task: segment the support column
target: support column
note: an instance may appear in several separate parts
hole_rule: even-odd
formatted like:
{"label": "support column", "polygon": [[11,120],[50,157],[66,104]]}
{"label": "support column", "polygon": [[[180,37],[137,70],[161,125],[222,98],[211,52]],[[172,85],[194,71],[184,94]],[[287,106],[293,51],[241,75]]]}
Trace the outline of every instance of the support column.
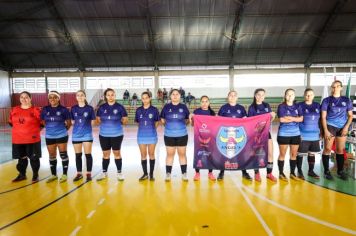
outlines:
{"label": "support column", "polygon": [[307,68],[306,71],[306,88],[310,88],[311,86],[311,72],[310,68]]}
{"label": "support column", "polygon": [[84,72],[82,71],[78,72],[80,73],[80,90],[84,90],[86,87],[84,79]]}
{"label": "support column", "polygon": [[234,90],[234,67],[229,67],[229,91]]}
{"label": "support column", "polygon": [[157,96],[157,92],[159,88],[159,71],[156,67],[156,69],[154,69],[154,87],[152,97],[156,97]]}

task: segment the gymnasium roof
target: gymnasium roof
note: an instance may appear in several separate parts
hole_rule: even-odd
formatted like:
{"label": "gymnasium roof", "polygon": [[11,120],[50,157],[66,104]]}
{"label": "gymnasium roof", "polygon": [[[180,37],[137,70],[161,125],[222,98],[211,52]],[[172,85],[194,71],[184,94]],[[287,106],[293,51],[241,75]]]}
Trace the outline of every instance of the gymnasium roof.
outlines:
{"label": "gymnasium roof", "polygon": [[76,68],[82,70],[93,68],[145,67],[152,68],[175,66],[219,66],[300,64],[308,67],[314,64],[333,63],[356,63],[356,0],[189,0],[42,0],[38,1],[24,0],[0,0],[0,67],[9,71],[20,68]]}

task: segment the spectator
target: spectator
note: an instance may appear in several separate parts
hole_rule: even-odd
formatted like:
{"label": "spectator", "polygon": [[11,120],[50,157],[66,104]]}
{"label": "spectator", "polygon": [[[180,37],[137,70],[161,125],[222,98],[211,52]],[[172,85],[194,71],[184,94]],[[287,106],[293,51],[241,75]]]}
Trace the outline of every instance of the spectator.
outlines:
{"label": "spectator", "polygon": [[186,102],[185,90],[181,87],[180,87],[179,91],[181,95],[181,97],[183,101],[183,103],[187,103]]}
{"label": "spectator", "polygon": [[148,93],[151,98],[154,98],[152,96],[152,92],[147,88],[146,92]]}
{"label": "spectator", "polygon": [[131,102],[131,106],[132,106],[136,107],[137,103],[138,97],[136,93],[133,93],[132,99]]}
{"label": "spectator", "polygon": [[157,92],[157,97],[158,101],[162,101],[160,102],[164,103],[164,99],[162,90],[159,88]]}
{"label": "spectator", "polygon": [[126,89],[123,95],[123,99],[125,103],[126,100],[129,100],[130,96],[129,91]]}
{"label": "spectator", "polygon": [[163,98],[164,102],[166,102],[168,98],[168,93],[165,87],[163,90]]}
{"label": "spectator", "polygon": [[186,102],[186,104],[187,102],[190,107],[192,101],[194,101],[195,104],[195,97],[192,95],[191,94],[189,91],[188,94],[185,100]]}

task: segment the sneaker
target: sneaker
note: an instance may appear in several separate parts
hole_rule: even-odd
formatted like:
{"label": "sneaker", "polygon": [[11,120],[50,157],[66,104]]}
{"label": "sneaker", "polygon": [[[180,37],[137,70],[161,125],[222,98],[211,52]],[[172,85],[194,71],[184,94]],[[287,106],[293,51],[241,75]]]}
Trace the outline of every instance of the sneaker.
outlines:
{"label": "sneaker", "polygon": [[279,178],[280,180],[288,182],[288,180],[284,173],[283,172],[279,174]]}
{"label": "sneaker", "polygon": [[188,178],[187,173],[183,173],[182,176],[182,180],[184,181],[188,181]]}
{"label": "sneaker", "polygon": [[224,173],[221,173],[221,171],[218,175],[217,179],[218,181],[222,181],[224,178]]}
{"label": "sneaker", "polygon": [[101,181],[107,179],[108,176],[106,172],[102,172],[96,179],[97,181]]}
{"label": "sneaker", "polygon": [[66,177],[68,176],[63,174],[59,180],[60,183],[62,183],[66,182],[68,177]]}
{"label": "sneaker", "polygon": [[168,182],[172,181],[171,180],[171,173],[166,173],[165,181]]}
{"label": "sneaker", "polygon": [[73,182],[76,182],[82,179],[83,177],[83,175],[78,173],[73,180]]}
{"label": "sneaker", "polygon": [[86,181],[88,182],[92,180],[92,178],[91,173],[87,173],[86,176]]}
{"label": "sneaker", "polygon": [[196,172],[194,176],[194,181],[199,181],[200,179],[200,173],[198,172]]}
{"label": "sneaker", "polygon": [[147,174],[143,174],[139,179],[139,181],[142,181],[148,179],[148,175]]}
{"label": "sneaker", "polygon": [[301,180],[305,180],[304,174],[301,172],[299,173],[298,173],[297,177]]}
{"label": "sneaker", "polygon": [[212,172],[209,172],[208,175],[208,179],[214,181],[216,181],[216,178]]}
{"label": "sneaker", "polygon": [[117,178],[119,181],[123,181],[124,179],[124,177],[122,173],[120,172],[121,173],[117,173]]}
{"label": "sneaker", "polygon": [[252,177],[246,172],[244,173],[243,171],[242,176],[243,178],[247,180],[252,181]]}
{"label": "sneaker", "polygon": [[337,173],[337,175],[340,179],[345,180],[349,179],[348,178],[348,175],[343,171],[341,171]]}
{"label": "sneaker", "polygon": [[155,181],[155,179],[153,175],[151,174],[150,173],[149,180],[151,181]]}
{"label": "sneaker", "polygon": [[324,177],[329,180],[333,180],[333,176],[332,176],[330,171],[328,171],[324,173]]}
{"label": "sneaker", "polygon": [[290,174],[290,179],[297,181],[301,180],[293,173]]}
{"label": "sneaker", "polygon": [[259,171],[257,174],[256,172],[254,177],[255,181],[260,182],[261,182],[261,177]]}
{"label": "sneaker", "polygon": [[32,183],[34,183],[39,182],[39,178],[38,174],[34,174],[32,178]]}
{"label": "sneaker", "polygon": [[16,178],[11,181],[13,182],[17,182],[22,181],[27,179],[26,175],[22,175],[20,173]]}
{"label": "sneaker", "polygon": [[272,173],[268,173],[270,174],[267,174],[267,179],[272,181],[273,182],[277,182],[277,180],[275,176],[274,177]]}
{"label": "sneaker", "polygon": [[313,171],[309,171],[308,174],[308,176],[313,178],[316,179],[320,179],[320,177]]}
{"label": "sneaker", "polygon": [[47,179],[46,183],[49,183],[57,180],[59,178],[55,175],[52,175]]}

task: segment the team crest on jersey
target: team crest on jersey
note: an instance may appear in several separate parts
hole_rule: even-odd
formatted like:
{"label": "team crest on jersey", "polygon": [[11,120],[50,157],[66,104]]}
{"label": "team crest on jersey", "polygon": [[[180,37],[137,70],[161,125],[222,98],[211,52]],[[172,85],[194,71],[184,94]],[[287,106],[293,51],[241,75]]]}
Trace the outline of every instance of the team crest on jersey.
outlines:
{"label": "team crest on jersey", "polygon": [[287,114],[288,115],[290,115],[290,111],[288,109]]}
{"label": "team crest on jersey", "polygon": [[315,112],[318,113],[319,113],[319,109],[315,109]]}
{"label": "team crest on jersey", "polygon": [[307,109],[306,108],[305,113],[309,113],[309,110]]}
{"label": "team crest on jersey", "polygon": [[346,106],[346,102],[342,102],[342,106]]}
{"label": "team crest on jersey", "polygon": [[268,112],[268,108],[267,107],[263,109],[266,110],[264,111]]}
{"label": "team crest on jersey", "polygon": [[148,116],[150,120],[151,119],[153,118],[153,114],[150,113]]}
{"label": "team crest on jersey", "polygon": [[113,111],[114,114],[117,114],[118,112],[117,108],[116,110],[115,108]]}
{"label": "team crest on jersey", "polygon": [[76,111],[74,114],[74,115],[76,118],[78,114],[77,113]]}
{"label": "team crest on jersey", "polygon": [[241,110],[237,110],[237,113],[240,114],[241,114]]}
{"label": "team crest on jersey", "polygon": [[182,107],[181,109],[180,107],[179,112],[182,113],[183,111]]}
{"label": "team crest on jersey", "polygon": [[140,119],[144,118],[143,117],[142,113],[141,115],[140,113]]}
{"label": "team crest on jersey", "polygon": [[172,112],[172,110],[170,108],[168,112]]}
{"label": "team crest on jersey", "polygon": [[57,116],[60,116],[61,114],[60,110],[59,112],[58,110],[56,113]]}
{"label": "team crest on jersey", "polygon": [[246,133],[244,127],[241,126],[237,127],[226,127],[222,126],[219,130],[218,134],[216,138],[216,144],[218,149],[221,154],[230,159],[234,158],[237,155],[243,150],[247,142],[247,138]]}
{"label": "team crest on jersey", "polygon": [[83,115],[84,117],[88,117],[89,113],[88,115],[88,112],[84,112]]}

